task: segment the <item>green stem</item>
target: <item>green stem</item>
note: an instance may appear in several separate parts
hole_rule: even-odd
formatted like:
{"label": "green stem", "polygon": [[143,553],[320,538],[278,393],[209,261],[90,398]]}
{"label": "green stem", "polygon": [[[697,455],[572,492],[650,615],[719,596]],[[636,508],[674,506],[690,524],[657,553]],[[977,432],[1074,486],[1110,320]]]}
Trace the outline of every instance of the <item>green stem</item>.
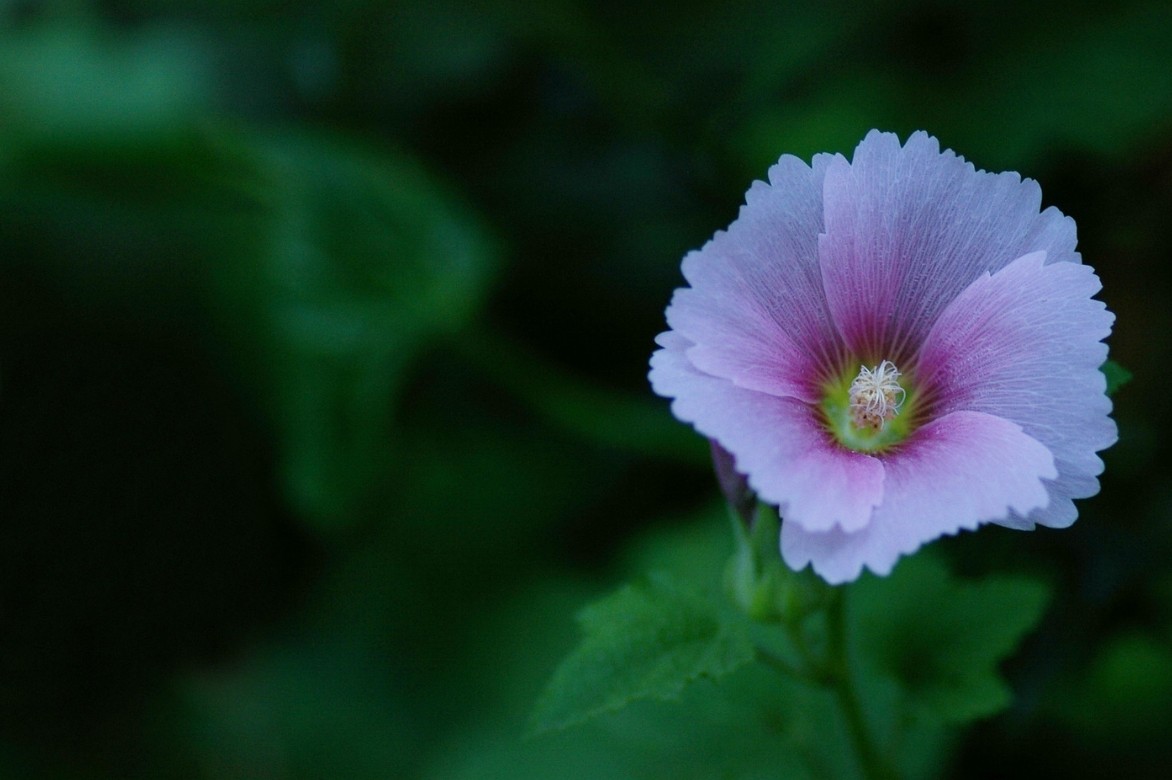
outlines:
{"label": "green stem", "polygon": [[857,756],[865,774],[871,780],[894,780],[897,776],[884,760],[874,741],[866,722],[850,671],[847,653],[844,588],[836,588],[827,611],[830,678],[828,682],[835,694],[845,719],[848,731]]}
{"label": "green stem", "polygon": [[[758,504],[756,522],[747,529],[738,515],[731,514],[737,551],[730,564],[727,580],[736,603],[756,622],[779,623],[786,633],[796,656],[793,661],[757,644],[756,654],[759,661],[791,678],[832,692],[841,711],[858,762],[868,780],[892,780],[898,776],[880,751],[868,727],[851,671],[847,642],[845,588],[831,586],[812,573],[795,573],[784,567],[777,555],[776,541],[780,522],[776,509],[763,504]],[[806,630],[808,620],[820,612],[825,619],[825,642],[809,642]]]}

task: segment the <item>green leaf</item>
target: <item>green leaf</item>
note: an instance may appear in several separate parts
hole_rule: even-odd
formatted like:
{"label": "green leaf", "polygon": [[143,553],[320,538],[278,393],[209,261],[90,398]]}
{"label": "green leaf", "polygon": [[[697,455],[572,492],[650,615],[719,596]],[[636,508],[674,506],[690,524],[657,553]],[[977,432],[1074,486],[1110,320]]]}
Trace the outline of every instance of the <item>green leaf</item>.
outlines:
{"label": "green leaf", "polygon": [[1091,745],[1127,746],[1136,752],[1146,746],[1166,744],[1167,723],[1172,722],[1172,650],[1166,640],[1131,630],[1106,641],[1088,668],[1078,668],[1078,674],[1056,689],[1053,705],[1053,717],[1071,728],[1080,743]]}
{"label": "green leaf", "polygon": [[214,57],[206,42],[191,34],[159,25],[130,31],[105,29],[80,18],[66,22],[34,24],[13,29],[6,26],[0,40],[0,114],[6,118],[0,130],[7,144],[15,140],[68,144],[105,143],[124,146],[155,136],[181,132],[209,112],[215,92]]}
{"label": "green leaf", "polygon": [[578,648],[559,666],[538,701],[531,720],[531,730],[536,733],[568,727],[642,699],[676,700],[687,684],[701,677],[718,678],[751,661],[755,651],[743,625],[726,621],[715,603],[681,590],[664,576],[646,582],[627,586],[583,610],[577,617],[584,636]]}
{"label": "green leaf", "polygon": [[304,637],[284,636],[279,644],[268,644],[234,661],[230,668],[199,671],[181,676],[156,706],[153,716],[177,763],[193,768],[198,776],[244,775],[278,777],[381,777],[410,776],[418,755],[419,735],[402,685],[387,673],[386,659],[375,649],[353,641],[353,637],[329,638],[309,634]]}
{"label": "green leaf", "polygon": [[716,685],[690,685],[670,704],[648,700],[636,702],[618,712],[593,719],[579,727],[542,735],[539,739],[517,740],[515,722],[487,719],[478,728],[466,729],[434,753],[435,764],[420,776],[433,780],[520,780],[524,778],[570,780],[599,780],[613,778],[671,778],[675,780],[709,780],[713,778],[811,780],[818,778],[853,778],[849,743],[838,724],[832,698],[822,690],[789,680],[762,666],[750,663]]}
{"label": "green leaf", "polygon": [[1004,708],[1011,702],[1011,692],[998,673],[997,664],[1012,653],[1022,638],[1040,619],[1049,595],[1045,585],[1018,576],[992,575],[978,581],[964,581],[950,575],[942,564],[923,554],[904,560],[889,578],[868,577],[858,582],[851,601],[856,649],[863,670],[896,681],[913,711],[926,713],[948,722],[959,723],[990,715]]}
{"label": "green leaf", "polygon": [[1112,360],[1108,360],[1099,368],[1106,375],[1107,385],[1106,392],[1108,396],[1112,396],[1125,385],[1130,382],[1133,377],[1132,373],[1118,363]]}
{"label": "green leaf", "polygon": [[[1047,157],[1055,147],[1088,149],[1105,155],[1132,156],[1151,126],[1172,109],[1172,70],[1164,66],[1172,52],[1166,32],[1172,22],[1172,7],[1160,0],[1115,5],[1094,15],[1072,14],[1058,26],[1033,4],[1015,4],[1022,16],[1017,23],[1001,15],[985,17],[984,23],[1006,29],[978,60],[977,71],[959,82],[951,98],[926,108],[914,89],[904,94],[920,108],[918,116],[935,115],[919,121],[937,129],[940,137],[991,169],[1026,167],[1030,161]],[[1010,118],[1007,108],[1017,107]]]}
{"label": "green leaf", "polygon": [[[474,669],[492,668],[491,685],[503,693],[493,698],[497,705],[468,711],[478,713],[431,751],[432,760],[421,776],[428,778],[493,780],[661,777],[685,780],[716,778],[860,778],[847,729],[833,693],[758,663],[747,663],[713,683],[699,682],[684,686],[678,698],[667,702],[648,697],[570,728],[519,741],[516,735],[534,722],[530,709],[543,681],[533,679],[534,669],[552,668],[571,645],[570,624],[555,618],[570,603],[581,603],[582,582],[535,579],[520,589],[507,617],[486,613],[483,630],[476,631],[463,651]],[[646,534],[621,559],[625,572],[668,571],[673,577],[670,588],[720,595],[723,569],[732,548],[726,507],[715,505],[691,517],[675,517]],[[900,722],[898,774],[910,780],[942,776],[955,731],[924,717],[914,723]],[[893,719],[902,716],[900,688],[884,677]],[[750,628],[755,642],[773,647],[777,636],[758,623]],[[461,682],[462,702],[478,688]],[[885,723],[886,712],[874,711],[873,723]]]}
{"label": "green leaf", "polygon": [[477,222],[406,156],[364,150],[309,134],[240,137],[241,168],[250,170],[251,206],[246,211],[242,251],[221,265],[215,292],[226,330],[235,337],[238,360],[278,431],[285,488],[298,512],[319,527],[337,527],[355,522],[395,466],[395,400],[413,360],[437,337],[458,331],[480,307],[495,265],[495,251]]}

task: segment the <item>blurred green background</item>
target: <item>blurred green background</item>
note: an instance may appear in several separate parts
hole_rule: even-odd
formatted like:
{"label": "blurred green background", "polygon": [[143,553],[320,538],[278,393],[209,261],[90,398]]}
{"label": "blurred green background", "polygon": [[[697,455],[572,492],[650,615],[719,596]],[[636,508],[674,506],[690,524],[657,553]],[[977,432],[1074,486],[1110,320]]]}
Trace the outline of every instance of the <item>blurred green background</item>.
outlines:
{"label": "blurred green background", "polygon": [[0,776],[354,778],[774,777],[790,773],[769,740],[786,732],[718,697],[659,705],[565,735],[524,740],[525,718],[544,681],[575,640],[574,611],[630,576],[656,566],[717,575],[732,547],[703,440],[675,421],[646,385],[646,364],[684,254],[731,221],[746,189],[782,153],[849,152],[869,128],[928,130],[983,169],[1017,170],[1041,182],[1045,200],[1078,221],[1082,254],[1104,280],[1102,297],[1118,315],[1111,353],[1138,377],[1116,399],[1121,442],[1108,454],[1103,488],[1070,531],[1025,534],[995,528],[934,544],[958,572],[1029,572],[1055,589],[1044,622],[1003,670],[1018,694],[1014,707],[964,733],[933,770],[950,777],[1161,777],[1172,757],[1172,490],[1167,479],[1172,245],[1172,4],[1165,2],[759,2],[640,4],[567,0],[482,2],[0,1]]}

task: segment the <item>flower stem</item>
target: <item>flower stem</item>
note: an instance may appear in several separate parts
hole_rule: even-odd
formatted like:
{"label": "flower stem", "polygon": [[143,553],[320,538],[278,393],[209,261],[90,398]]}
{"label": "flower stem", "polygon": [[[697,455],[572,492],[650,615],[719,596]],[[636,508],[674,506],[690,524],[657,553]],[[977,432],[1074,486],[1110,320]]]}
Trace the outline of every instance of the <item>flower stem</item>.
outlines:
{"label": "flower stem", "polygon": [[829,677],[828,684],[835,694],[844,717],[854,750],[866,777],[872,780],[894,780],[897,776],[884,759],[877,747],[868,728],[854,684],[847,655],[844,588],[835,589],[827,609],[828,633]]}

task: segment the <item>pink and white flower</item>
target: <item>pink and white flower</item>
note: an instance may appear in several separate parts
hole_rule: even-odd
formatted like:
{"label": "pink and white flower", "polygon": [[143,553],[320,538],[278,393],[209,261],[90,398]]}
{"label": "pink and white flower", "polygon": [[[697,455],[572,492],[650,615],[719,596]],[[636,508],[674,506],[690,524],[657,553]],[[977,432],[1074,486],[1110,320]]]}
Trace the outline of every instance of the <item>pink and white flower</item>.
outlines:
{"label": "pink and white flower", "polygon": [[1118,438],[1100,367],[1114,316],[1093,296],[1102,285],[1076,251],[1075,223],[1052,207],[1041,210],[1040,187],[1016,174],[979,171],[921,131],[901,146],[895,135],[871,131],[848,160],[840,155],[817,155],[810,165],[785,155],[769,170],[769,183],[754,182],[736,221],[682,261],[688,287],[677,290],[666,313],[670,330],[659,336],[649,375],[655,392],[673,399],[674,414],[726,449],[761,499],[782,510],[782,557],[796,570],[808,564],[831,584],[854,580],[864,567],[884,576],[901,556],[938,537],[991,522],[1017,529],[1070,526],[1078,515],[1072,500],[1096,494],[1103,463],[1096,454]]}

